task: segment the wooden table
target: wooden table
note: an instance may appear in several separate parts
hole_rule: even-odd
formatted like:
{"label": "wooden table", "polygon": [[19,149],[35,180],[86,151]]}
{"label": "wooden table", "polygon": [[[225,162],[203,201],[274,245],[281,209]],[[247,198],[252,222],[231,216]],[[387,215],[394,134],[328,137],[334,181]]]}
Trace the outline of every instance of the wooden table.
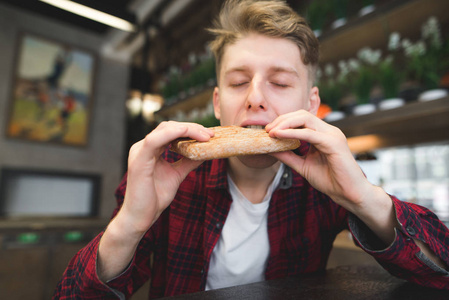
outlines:
{"label": "wooden table", "polygon": [[278,300],[301,299],[326,299],[339,300],[378,299],[382,300],[387,299],[395,300],[402,299],[423,299],[438,300],[440,299],[449,300],[449,291],[426,288],[418,286],[392,276],[379,266],[374,265],[358,265],[356,266],[344,266],[329,270],[325,273],[304,277],[294,277],[267,281],[221,289],[166,298],[166,299],[189,300],[218,300],[233,299]]}

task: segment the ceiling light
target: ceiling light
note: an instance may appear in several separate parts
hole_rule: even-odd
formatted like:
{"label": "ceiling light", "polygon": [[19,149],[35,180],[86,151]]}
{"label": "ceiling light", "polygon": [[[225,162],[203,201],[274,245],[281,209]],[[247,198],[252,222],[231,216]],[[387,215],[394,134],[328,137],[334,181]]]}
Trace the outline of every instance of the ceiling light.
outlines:
{"label": "ceiling light", "polygon": [[46,3],[81,16],[85,17],[90,19],[107,25],[118,29],[130,32],[136,31],[136,27],[131,23],[125,20],[95,9],[89,7],[72,1],[66,0],[38,0]]}

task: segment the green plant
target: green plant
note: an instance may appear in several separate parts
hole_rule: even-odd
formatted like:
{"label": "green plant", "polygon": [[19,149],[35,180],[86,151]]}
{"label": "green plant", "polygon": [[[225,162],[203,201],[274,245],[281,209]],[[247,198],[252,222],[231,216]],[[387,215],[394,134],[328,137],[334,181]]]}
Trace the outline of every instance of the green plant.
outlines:
{"label": "green plant", "polygon": [[364,7],[366,6],[373,5],[375,1],[373,0],[363,0],[362,2],[362,6]]}
{"label": "green plant", "polygon": [[330,106],[333,111],[338,111],[339,109],[340,99],[342,98],[344,89],[342,85],[332,80],[330,80],[326,82],[320,82],[318,85],[320,97],[324,103]]}
{"label": "green plant", "polygon": [[357,102],[360,104],[366,104],[370,102],[370,97],[371,91],[375,82],[374,74],[372,68],[365,66],[361,66],[358,71],[356,75],[357,75],[354,81],[354,91],[357,97]]}
{"label": "green plant", "polygon": [[196,66],[189,72],[185,74],[181,75],[180,72],[171,72],[166,83],[162,86],[161,91],[162,94],[165,99],[169,99],[168,102],[175,101],[175,97],[181,92],[189,90],[189,89],[207,85],[208,81],[215,78],[215,62],[213,57],[206,59]]}
{"label": "green plant", "polygon": [[336,19],[345,18],[347,17],[348,9],[348,4],[349,0],[332,0],[332,9],[335,15]]}
{"label": "green plant", "polygon": [[329,1],[321,0],[315,0],[311,1],[307,9],[306,14],[306,19],[307,19],[312,30],[322,30],[328,17],[329,11],[330,13],[331,7]]}
{"label": "green plant", "polygon": [[398,70],[394,67],[393,61],[390,59],[386,59],[380,64],[379,69],[379,82],[383,90],[384,96],[385,99],[397,97],[399,93],[399,89],[404,77],[402,72]]}
{"label": "green plant", "polygon": [[449,52],[449,45],[447,42],[439,48],[433,47],[429,47],[428,51],[425,54],[420,60],[421,66],[420,74],[421,80],[425,87],[430,89],[438,87],[442,75],[449,65],[449,60],[448,56]]}
{"label": "green plant", "polygon": [[205,117],[201,119],[195,120],[194,123],[197,123],[202,125],[205,127],[211,127],[218,126],[220,125],[220,121],[217,119],[216,119],[214,114],[212,114],[210,115]]}
{"label": "green plant", "polygon": [[181,85],[181,79],[179,75],[172,75],[162,89],[162,94],[165,99],[169,99],[174,97],[179,93]]}
{"label": "green plant", "polygon": [[414,80],[419,82],[429,89],[438,87],[442,73],[449,67],[449,40],[442,41],[438,20],[434,17],[431,17],[427,22],[423,24],[422,29],[421,39],[414,43],[406,39],[402,41],[402,45],[405,55],[407,68],[406,68],[408,80]]}

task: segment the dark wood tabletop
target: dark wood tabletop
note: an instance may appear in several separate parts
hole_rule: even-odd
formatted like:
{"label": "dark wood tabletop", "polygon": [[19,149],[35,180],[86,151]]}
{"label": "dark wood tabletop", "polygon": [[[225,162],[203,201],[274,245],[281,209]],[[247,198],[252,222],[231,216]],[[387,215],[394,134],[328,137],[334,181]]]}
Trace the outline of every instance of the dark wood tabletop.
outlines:
{"label": "dark wood tabletop", "polygon": [[324,273],[301,277],[295,277],[273,280],[208,291],[166,298],[166,299],[187,300],[210,300],[247,299],[278,300],[301,299],[332,299],[332,300],[387,299],[395,300],[400,299],[449,300],[449,291],[426,288],[416,285],[394,277],[379,266],[373,265],[356,265],[354,266],[342,266],[328,270]]}

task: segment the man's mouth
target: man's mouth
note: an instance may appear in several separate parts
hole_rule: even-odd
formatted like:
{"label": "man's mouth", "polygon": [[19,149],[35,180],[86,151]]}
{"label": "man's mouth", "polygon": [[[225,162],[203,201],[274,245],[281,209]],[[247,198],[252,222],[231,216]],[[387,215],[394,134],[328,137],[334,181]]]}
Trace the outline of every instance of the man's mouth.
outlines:
{"label": "man's mouth", "polygon": [[245,128],[256,129],[265,129],[265,126],[259,125],[247,125],[249,126],[245,126]]}

